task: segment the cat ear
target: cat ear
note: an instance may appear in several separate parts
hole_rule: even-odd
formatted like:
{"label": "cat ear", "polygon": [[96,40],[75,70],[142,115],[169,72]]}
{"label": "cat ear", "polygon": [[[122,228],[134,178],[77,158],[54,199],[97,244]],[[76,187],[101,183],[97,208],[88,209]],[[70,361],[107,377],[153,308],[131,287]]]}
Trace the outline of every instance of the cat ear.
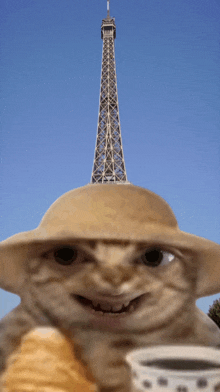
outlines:
{"label": "cat ear", "polygon": [[220,245],[210,240],[191,234],[178,230],[171,235],[166,233],[165,229],[157,238],[158,242],[168,247],[170,245],[185,252],[189,255],[188,261],[192,269],[195,269],[196,277],[196,294],[197,298],[208,296],[220,293]]}
{"label": "cat ear", "polygon": [[0,243],[0,288],[18,295],[21,293],[25,283],[25,271],[24,264],[27,263],[29,247],[29,243],[28,241],[31,232],[23,232],[25,233],[20,233],[8,238]]}
{"label": "cat ear", "polygon": [[197,253],[197,288],[196,292],[197,294],[197,298],[208,296],[220,293],[220,245],[211,241],[201,238],[201,247],[199,253]]}

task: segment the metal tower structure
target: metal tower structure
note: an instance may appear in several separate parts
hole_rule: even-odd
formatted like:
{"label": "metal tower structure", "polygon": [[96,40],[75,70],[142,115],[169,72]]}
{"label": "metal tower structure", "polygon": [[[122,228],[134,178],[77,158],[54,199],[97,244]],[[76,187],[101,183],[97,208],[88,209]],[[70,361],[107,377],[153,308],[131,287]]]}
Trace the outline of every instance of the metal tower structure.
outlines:
{"label": "metal tower structure", "polygon": [[127,178],[123,153],[119,114],[116,72],[115,59],[114,40],[116,37],[116,31],[115,18],[111,18],[110,15],[109,0],[107,0],[107,17],[102,20],[101,31],[101,37],[103,40],[102,65],[101,77],[100,100],[99,109],[98,126],[94,162],[92,174],[91,183],[128,183]]}

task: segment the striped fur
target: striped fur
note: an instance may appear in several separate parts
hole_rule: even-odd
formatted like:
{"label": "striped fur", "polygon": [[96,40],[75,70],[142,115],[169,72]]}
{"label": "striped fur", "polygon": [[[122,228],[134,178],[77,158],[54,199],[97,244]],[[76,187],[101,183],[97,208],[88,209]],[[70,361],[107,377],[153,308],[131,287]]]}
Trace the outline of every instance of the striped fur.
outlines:
{"label": "striped fur", "polygon": [[[74,340],[75,355],[90,368],[97,382],[100,392],[127,392],[131,391],[130,373],[124,357],[130,350],[150,345],[165,344],[189,344],[220,345],[220,334],[212,321],[195,307],[196,269],[192,262],[190,254],[180,252],[178,249],[162,249],[176,257],[166,265],[157,267],[147,266],[143,263],[142,256],[148,248],[161,246],[158,244],[150,244],[104,241],[80,241],[76,243],[47,243],[33,247],[29,256],[29,261],[24,272],[26,281],[21,298],[21,304],[4,318],[0,325],[0,346],[1,370],[4,371],[7,358],[19,344],[22,336],[34,327],[47,325],[54,326]],[[108,302],[120,295],[130,299],[143,295],[143,301],[137,310],[128,314],[119,325],[104,324],[94,321],[95,317],[75,299],[74,295],[79,295],[89,299],[107,299]],[[59,265],[54,258],[54,251],[59,247],[68,245],[77,249],[77,257],[71,265]]]}

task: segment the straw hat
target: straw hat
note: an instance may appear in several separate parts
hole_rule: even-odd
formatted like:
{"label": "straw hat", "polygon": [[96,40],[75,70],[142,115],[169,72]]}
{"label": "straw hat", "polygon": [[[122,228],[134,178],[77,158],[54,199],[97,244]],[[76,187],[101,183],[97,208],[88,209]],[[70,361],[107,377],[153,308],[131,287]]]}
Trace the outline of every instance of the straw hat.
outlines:
{"label": "straw hat", "polygon": [[189,259],[198,272],[197,287],[197,296],[200,297],[220,292],[220,245],[203,238],[183,232],[179,228],[174,214],[169,206],[161,197],[146,189],[129,184],[90,184],[83,187],[69,191],[56,200],[45,214],[39,226],[33,230],[17,234],[5,240],[0,243],[0,287],[4,289],[19,295],[21,293],[24,280],[24,264],[28,262],[28,256],[30,249],[42,242],[64,241],[76,239],[90,239],[125,240],[143,242],[152,245],[172,246],[189,252],[191,256]]}

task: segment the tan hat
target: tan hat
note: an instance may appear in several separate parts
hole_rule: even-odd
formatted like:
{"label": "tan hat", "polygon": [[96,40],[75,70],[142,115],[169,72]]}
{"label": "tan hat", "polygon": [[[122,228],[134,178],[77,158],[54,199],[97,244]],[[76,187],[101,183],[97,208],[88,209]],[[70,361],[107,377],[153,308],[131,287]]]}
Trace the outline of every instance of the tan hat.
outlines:
{"label": "tan hat", "polygon": [[0,287],[19,295],[24,281],[24,263],[28,263],[28,254],[30,249],[37,244],[47,241],[62,241],[70,239],[98,239],[138,241],[156,245],[170,246],[189,251],[192,256],[191,260],[198,272],[197,289],[198,297],[214,294],[220,292],[220,245],[200,237],[183,232],[179,228],[174,214],[169,206],[161,197],[146,189],[129,184],[90,184],[83,187],[67,192],[55,201],[44,216],[39,226],[34,230],[17,234],[0,243]]}

